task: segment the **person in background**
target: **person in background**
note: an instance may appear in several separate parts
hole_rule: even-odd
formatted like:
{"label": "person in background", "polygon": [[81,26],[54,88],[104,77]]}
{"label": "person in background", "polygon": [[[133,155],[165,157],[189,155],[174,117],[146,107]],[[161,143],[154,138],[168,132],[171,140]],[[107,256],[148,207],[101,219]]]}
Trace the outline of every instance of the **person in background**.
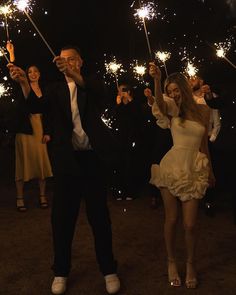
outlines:
{"label": "person in background", "polygon": [[[28,107],[27,107],[23,101],[20,108],[22,115],[21,121],[18,127],[18,131],[15,138],[15,179],[17,195],[16,198],[16,202],[17,210],[24,213],[27,209],[24,199],[24,183],[34,179],[38,179],[39,189],[39,202],[40,208],[44,209],[48,207],[48,201],[46,195],[46,178],[52,177],[52,171],[47,149],[47,144],[50,140],[50,136],[44,135],[42,120],[42,113],[31,113]],[[40,84],[40,72],[37,66],[32,65],[27,68],[26,73],[29,84],[31,89],[35,94],[38,100],[40,100],[42,96],[42,90]],[[15,61],[14,52],[14,47],[12,43],[8,42],[7,45],[7,49],[9,52],[11,61]]]}
{"label": "person in background", "polygon": [[[152,106],[154,105],[155,99],[152,92],[151,88],[144,88],[144,95],[146,98],[145,108],[145,112],[147,119],[149,123],[145,131],[147,145],[146,157],[145,159],[148,163],[149,179],[150,181],[151,165],[157,163],[158,164],[166,153],[171,147],[173,144],[171,135],[170,130],[161,128],[156,124],[156,120],[152,113]],[[160,191],[156,186],[149,184],[149,193],[151,196],[151,206],[154,210],[158,207],[159,201],[157,200],[161,199],[161,195]],[[167,102],[173,100],[164,95],[164,98]],[[151,152],[149,151],[151,146]]]}
{"label": "person in background", "polygon": [[[214,144],[217,138],[221,128],[221,123],[219,110],[211,108],[210,107],[209,129],[208,127],[209,151],[210,151],[213,168],[214,171],[217,171],[217,161],[216,152],[214,146]],[[201,104],[207,105],[204,97],[206,92],[210,92],[210,85],[204,84],[204,80],[199,76],[195,76],[188,79],[193,92],[193,96],[196,103]],[[215,203],[217,190],[215,186],[207,190],[206,195],[204,199],[205,212],[207,216],[213,217],[215,214]],[[215,98],[219,97],[212,91],[212,94]]]}
{"label": "person in background", "polygon": [[142,121],[143,118],[140,106],[133,94],[133,89],[127,84],[121,84],[118,88],[118,93],[116,99],[116,104],[113,110],[113,114],[116,121],[116,137],[119,144],[116,154],[116,160],[114,164],[113,177],[112,183],[113,189],[113,194],[116,200],[133,200],[136,196],[138,190],[137,185],[139,177],[139,172],[141,168],[139,164],[140,162],[140,157],[139,157],[142,129],[143,128]]}
{"label": "person in background", "polygon": [[221,117],[221,131],[217,137],[214,143],[214,151],[216,155],[216,159],[221,159],[217,163],[217,170],[219,175],[217,179],[219,178],[221,187],[227,192],[229,193],[232,199],[231,206],[232,207],[234,223],[236,224],[236,207],[235,180],[236,153],[236,116],[235,118],[236,110],[236,104],[234,92],[234,83],[230,82],[227,88],[224,89],[218,97],[215,96],[210,88],[211,87],[204,87],[204,97],[206,102],[209,107],[220,111]]}

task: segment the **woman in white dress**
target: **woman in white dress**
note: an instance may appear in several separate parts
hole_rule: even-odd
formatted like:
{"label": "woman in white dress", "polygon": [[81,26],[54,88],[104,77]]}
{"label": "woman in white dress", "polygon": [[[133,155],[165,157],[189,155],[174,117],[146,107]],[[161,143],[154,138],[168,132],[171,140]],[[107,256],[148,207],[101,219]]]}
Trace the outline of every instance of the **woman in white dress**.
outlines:
{"label": "woman in white dress", "polygon": [[209,110],[207,106],[203,105],[197,105],[194,101],[191,89],[187,80],[184,75],[177,73],[172,74],[166,79],[164,88],[165,94],[174,100],[178,108],[177,114],[173,105],[166,102],[163,98],[161,86],[161,73],[158,67],[151,62],[149,73],[153,77],[155,86],[155,102],[153,106],[153,113],[157,120],[157,124],[163,128],[170,128],[173,140],[173,146],[169,152],[164,156],[159,165],[152,165],[151,178],[150,182],[161,190],[165,211],[165,217],[164,234],[168,258],[168,278],[171,285],[175,287],[181,286],[181,280],[179,275],[175,258],[175,238],[178,210],[177,211],[178,200],[181,201],[186,246],[187,250],[186,265],[186,274],[185,283],[187,288],[197,288],[197,277],[194,265],[195,255],[196,229],[196,224],[199,200],[203,197],[208,186],[213,186],[215,181],[211,165],[208,149],[208,136]]}

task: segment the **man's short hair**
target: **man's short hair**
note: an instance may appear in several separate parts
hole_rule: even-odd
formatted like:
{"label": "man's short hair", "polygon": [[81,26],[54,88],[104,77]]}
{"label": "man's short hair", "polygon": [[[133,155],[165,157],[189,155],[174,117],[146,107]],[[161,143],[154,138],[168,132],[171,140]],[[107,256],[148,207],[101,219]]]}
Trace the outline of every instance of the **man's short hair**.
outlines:
{"label": "man's short hair", "polygon": [[68,50],[72,49],[76,51],[80,56],[81,58],[81,52],[80,48],[75,45],[67,45],[63,47],[62,46],[61,51]]}

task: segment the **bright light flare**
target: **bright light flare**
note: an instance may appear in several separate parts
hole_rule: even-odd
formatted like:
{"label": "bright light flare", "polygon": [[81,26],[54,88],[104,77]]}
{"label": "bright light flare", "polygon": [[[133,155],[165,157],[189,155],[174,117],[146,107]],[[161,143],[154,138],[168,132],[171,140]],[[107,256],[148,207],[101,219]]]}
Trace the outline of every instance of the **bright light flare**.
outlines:
{"label": "bright light flare", "polygon": [[20,11],[31,10],[30,6],[31,4],[29,0],[15,0],[14,3],[14,4]]}
{"label": "bright light flare", "polygon": [[11,7],[9,6],[11,5],[3,5],[5,6],[0,6],[0,14],[4,14],[5,16],[10,15],[13,11]]}
{"label": "bright light flare", "polygon": [[133,72],[135,77],[138,81],[143,80],[143,76],[144,76],[147,70],[147,69],[145,65],[146,64],[143,64],[139,63],[136,59],[133,64],[131,64],[132,69],[133,67]]}
{"label": "bright light flare", "polygon": [[171,53],[166,51],[158,51],[155,53],[155,57],[159,60],[164,63],[165,62],[169,59],[170,59],[171,55]]}
{"label": "bright light flare", "polygon": [[157,16],[156,10],[156,6],[154,2],[147,2],[149,3],[145,4],[142,3],[140,8],[135,10],[137,11],[134,14],[135,18],[136,18],[142,21],[145,19],[150,20],[155,19]]}
{"label": "bright light flare", "polygon": [[0,83],[0,98],[4,97],[5,96],[9,96],[10,95],[8,91],[10,90],[10,87],[6,86],[2,83]]}
{"label": "bright light flare", "polygon": [[190,61],[188,61],[187,64],[185,72],[187,73],[189,77],[195,77],[198,71],[199,71],[197,67]]}
{"label": "bright light flare", "polygon": [[230,50],[232,43],[230,40],[226,40],[228,41],[216,43],[214,44],[216,48],[216,55],[221,58],[224,58],[229,50]]}
{"label": "bright light flare", "polygon": [[124,72],[122,64],[118,63],[117,62],[115,57],[113,57],[112,61],[108,63],[106,61],[105,63],[105,67],[108,74],[118,75],[120,72]]}

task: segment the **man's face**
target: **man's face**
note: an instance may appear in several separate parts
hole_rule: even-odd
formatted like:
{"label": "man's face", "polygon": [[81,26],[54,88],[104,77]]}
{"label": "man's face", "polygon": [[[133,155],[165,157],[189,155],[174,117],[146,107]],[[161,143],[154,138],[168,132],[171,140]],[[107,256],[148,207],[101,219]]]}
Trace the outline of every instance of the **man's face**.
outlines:
{"label": "man's face", "polygon": [[198,77],[193,77],[189,79],[189,83],[192,90],[193,91],[199,90],[203,84],[203,80],[202,80]]}
{"label": "man's face", "polygon": [[65,59],[73,71],[74,70],[80,70],[81,66],[82,68],[83,61],[78,52],[74,49],[65,49],[67,50],[62,50],[60,56],[61,57]]}
{"label": "man's face", "polygon": [[118,89],[118,94],[121,98],[121,101],[124,103],[128,101],[131,97],[130,95],[130,91],[128,90],[127,89],[125,85],[120,85]]}

